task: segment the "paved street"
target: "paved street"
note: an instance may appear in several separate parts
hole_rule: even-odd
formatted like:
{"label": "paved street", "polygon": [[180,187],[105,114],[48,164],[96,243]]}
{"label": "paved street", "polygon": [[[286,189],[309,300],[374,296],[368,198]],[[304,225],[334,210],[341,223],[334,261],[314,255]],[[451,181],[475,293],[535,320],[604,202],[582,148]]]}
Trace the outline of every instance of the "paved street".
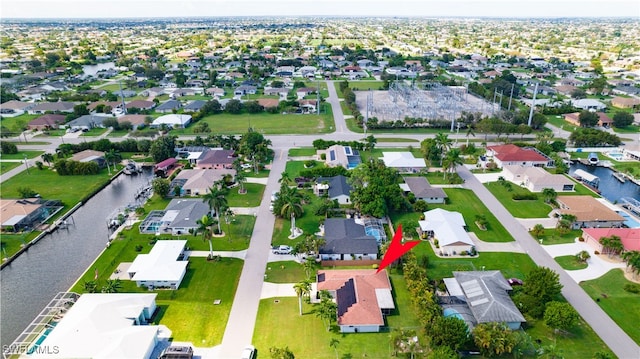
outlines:
{"label": "paved street", "polygon": [[567,300],[581,315],[597,334],[619,358],[628,359],[640,358],[640,348],[585,292],[528,233],[524,226],[521,225],[475,177],[470,171],[462,166],[458,166],[458,172],[465,181],[465,187],[471,189],[504,226],[507,230],[538,266],[547,267],[559,273],[560,281],[563,286],[562,294]]}

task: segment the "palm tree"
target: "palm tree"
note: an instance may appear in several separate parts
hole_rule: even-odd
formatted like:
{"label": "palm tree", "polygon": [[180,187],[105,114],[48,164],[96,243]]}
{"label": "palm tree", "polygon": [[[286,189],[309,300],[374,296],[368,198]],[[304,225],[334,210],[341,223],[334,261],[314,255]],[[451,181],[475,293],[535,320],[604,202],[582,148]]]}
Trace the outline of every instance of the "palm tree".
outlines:
{"label": "palm tree", "polygon": [[320,237],[313,235],[307,236],[307,238],[309,245],[309,247],[312,248],[316,257],[319,256],[319,250],[326,242],[325,238],[324,237]]}
{"label": "palm tree", "polygon": [[467,127],[466,138],[466,145],[468,148],[469,144],[469,136],[471,136],[475,137],[475,132],[473,126],[469,124]]}
{"label": "palm tree", "polygon": [[97,282],[94,280],[90,280],[88,281],[84,281],[83,286],[84,291],[87,293],[96,293],[97,291]]}
{"label": "palm tree", "polygon": [[244,184],[246,181],[247,180],[245,174],[241,171],[236,171],[235,180],[238,184],[240,188],[239,189],[238,193],[243,194],[247,193],[244,187]]}
{"label": "palm tree", "polygon": [[302,299],[304,295],[308,295],[310,293],[311,289],[311,282],[307,279],[304,280],[300,282],[296,283],[295,283],[293,287],[298,297],[299,301],[299,312],[301,316],[302,314]]}
{"label": "palm tree", "polygon": [[288,172],[284,171],[286,172],[282,172],[281,175],[280,179],[278,181],[281,185],[282,186],[288,186],[291,184],[292,180]]}
{"label": "palm tree", "polygon": [[370,153],[371,154],[377,142],[377,140],[373,135],[369,135],[364,139],[366,148]]}
{"label": "palm tree", "polygon": [[291,217],[291,238],[295,237],[295,218],[301,216],[304,211],[302,204],[302,196],[300,192],[298,192],[297,188],[293,188],[287,191],[281,191],[280,196],[282,196],[283,204],[281,208],[281,215],[284,217]]}
{"label": "palm tree", "polygon": [[447,171],[451,171],[451,174],[455,173],[455,170],[458,165],[462,165],[464,162],[461,156],[460,148],[453,148],[447,152],[444,161],[444,165],[445,169],[443,179],[446,175]]}
{"label": "palm tree", "polygon": [[43,153],[41,157],[43,161],[44,161],[50,166],[52,161],[54,160],[53,154],[49,153]]}
{"label": "palm tree", "polygon": [[556,199],[557,197],[557,192],[552,188],[544,188],[542,192],[542,194],[546,203],[550,203]]}
{"label": "palm tree", "polygon": [[440,160],[440,164],[442,167],[442,163],[443,153],[444,153],[450,149],[452,144],[452,140],[448,138],[448,135],[442,132],[441,132],[437,134],[436,135],[434,139],[435,141],[440,154],[441,162]]}
{"label": "palm tree", "polygon": [[590,255],[588,251],[584,250],[581,250],[576,256],[579,261],[584,263],[585,262],[590,258]]}
{"label": "palm tree", "polygon": [[332,298],[328,291],[324,290],[319,292],[320,297],[320,301],[318,310],[316,310],[316,315],[320,317],[324,322],[326,319],[327,325],[327,331],[329,331],[331,327],[331,321],[337,314],[337,306],[335,302],[333,302]]}
{"label": "palm tree", "polygon": [[102,293],[116,293],[121,289],[122,285],[120,279],[114,279],[116,280],[108,279],[105,284],[102,288]]}
{"label": "palm tree", "polygon": [[531,234],[537,238],[540,238],[544,233],[545,229],[543,225],[539,223],[535,225],[531,231]]}
{"label": "palm tree", "polygon": [[[113,149],[112,149],[105,153],[104,158],[105,156],[105,161],[107,165],[109,173],[111,173],[110,166],[109,168],[110,163],[113,166],[116,161],[120,161],[121,159],[121,155]],[[114,169],[115,171],[115,166]]]}
{"label": "palm tree", "polygon": [[208,214],[201,217],[203,218],[196,221],[198,227],[194,233],[196,235],[201,232],[203,241],[208,241],[210,251],[209,255],[211,259],[213,257],[212,240],[212,231],[211,227],[213,226],[214,222],[212,218]]}
{"label": "palm tree", "polygon": [[338,353],[337,348],[339,343],[340,343],[338,339],[332,338],[330,342],[330,348],[331,346],[334,350],[336,355],[336,359],[338,359]]}
{"label": "palm tree", "polygon": [[227,192],[220,184],[216,183],[210,188],[208,193],[203,196],[203,202],[207,203],[210,209],[215,211],[216,218],[218,226],[218,233],[222,233],[220,225],[220,218],[219,216],[221,211],[228,206],[228,203],[226,197]]}
{"label": "palm tree", "polygon": [[627,271],[629,267],[630,267],[635,277],[639,272],[640,274],[640,251],[625,251],[621,256],[624,261],[626,262],[627,266]]}

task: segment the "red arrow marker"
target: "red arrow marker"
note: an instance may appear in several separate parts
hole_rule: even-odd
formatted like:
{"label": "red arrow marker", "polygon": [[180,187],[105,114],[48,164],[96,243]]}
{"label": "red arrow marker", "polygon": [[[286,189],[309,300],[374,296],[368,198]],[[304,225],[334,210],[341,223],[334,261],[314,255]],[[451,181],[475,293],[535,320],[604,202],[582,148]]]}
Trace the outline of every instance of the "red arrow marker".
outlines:
{"label": "red arrow marker", "polygon": [[402,227],[400,224],[395,233],[391,243],[389,247],[384,255],[381,263],[376,273],[380,272],[383,269],[392,263],[421,242],[419,241],[414,241],[403,243],[405,244],[401,243],[402,239]]}

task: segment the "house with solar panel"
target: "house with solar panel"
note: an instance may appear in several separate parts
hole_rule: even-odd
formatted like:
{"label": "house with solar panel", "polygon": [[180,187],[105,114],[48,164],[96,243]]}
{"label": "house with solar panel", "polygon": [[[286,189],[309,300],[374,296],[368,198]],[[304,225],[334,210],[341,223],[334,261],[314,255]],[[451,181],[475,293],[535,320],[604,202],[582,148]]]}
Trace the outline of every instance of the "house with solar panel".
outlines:
{"label": "house with solar panel", "polygon": [[438,297],[445,317],[453,316],[465,321],[471,331],[477,324],[496,322],[505,323],[511,330],[518,330],[526,320],[512,300],[509,294],[512,290],[511,286],[499,270],[492,271],[453,271],[454,278],[443,278],[446,288],[446,294]]}
{"label": "house with solar panel", "polygon": [[385,316],[393,311],[395,307],[391,291],[392,289],[386,269],[379,272],[374,269],[358,269],[354,270],[319,270],[317,274],[317,291],[327,290],[335,300],[337,305],[337,322],[341,333],[378,332],[385,324]]}
{"label": "house with solar panel", "polygon": [[329,167],[336,167],[340,166],[346,169],[352,169],[356,167],[361,163],[360,155],[358,150],[354,149],[350,146],[344,146],[336,144],[329,147],[325,150],[319,150],[317,154],[320,158],[324,153],[325,157],[325,165]]}

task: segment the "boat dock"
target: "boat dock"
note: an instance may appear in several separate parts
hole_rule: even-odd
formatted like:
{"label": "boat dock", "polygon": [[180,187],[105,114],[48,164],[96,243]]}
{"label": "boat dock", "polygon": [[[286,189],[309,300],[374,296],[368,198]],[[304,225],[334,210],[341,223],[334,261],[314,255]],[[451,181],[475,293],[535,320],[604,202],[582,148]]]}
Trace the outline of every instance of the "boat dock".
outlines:
{"label": "boat dock", "polygon": [[576,169],[573,175],[576,179],[595,188],[597,188],[599,184],[601,178],[581,169]]}

